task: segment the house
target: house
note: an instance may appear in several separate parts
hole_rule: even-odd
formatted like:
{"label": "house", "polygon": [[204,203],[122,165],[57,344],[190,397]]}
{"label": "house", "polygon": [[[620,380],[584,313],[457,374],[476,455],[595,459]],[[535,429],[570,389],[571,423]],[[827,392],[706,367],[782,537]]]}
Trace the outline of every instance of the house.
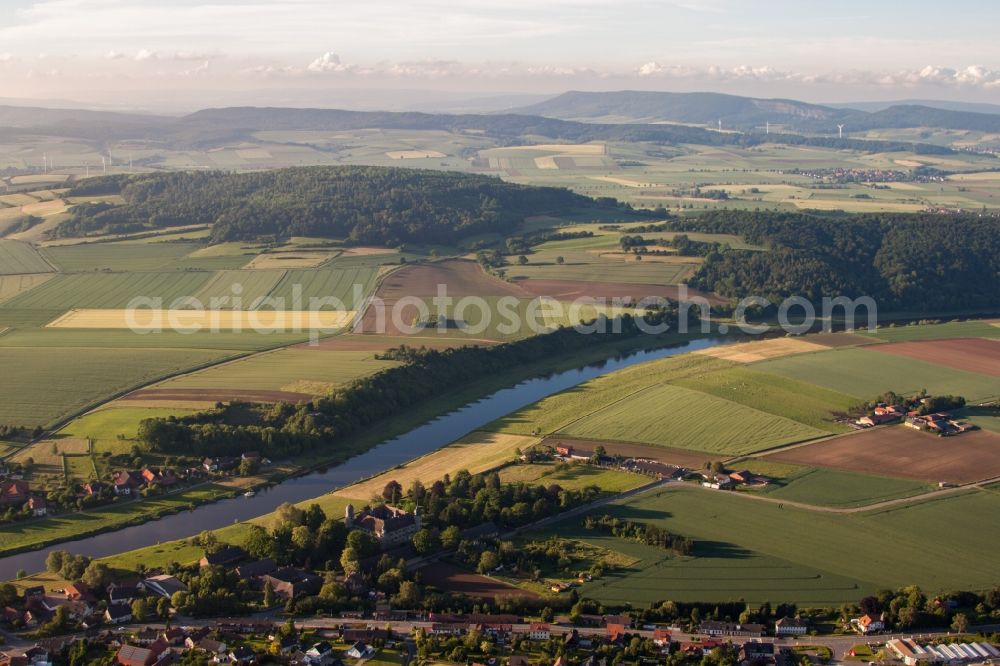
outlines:
{"label": "house", "polygon": [[707,488],[727,490],[735,487],[736,483],[728,474],[714,474],[712,475],[704,475],[704,480],[702,485]]}
{"label": "house", "polygon": [[375,654],[375,649],[363,642],[359,641],[353,644],[346,652],[346,656],[355,659],[365,659]]}
{"label": "house", "polygon": [[110,624],[121,624],[131,622],[132,616],[131,606],[124,604],[117,604],[111,603],[105,611],[104,616],[105,621]]}
{"label": "house", "polygon": [[767,643],[756,641],[752,641],[743,644],[739,652],[739,660],[741,664],[759,664],[773,662],[775,655],[774,644],[769,642]]}
{"label": "house", "polygon": [[775,623],[775,636],[798,636],[805,635],[808,630],[808,623],[797,616],[793,618],[789,617],[785,617],[778,619]]}
{"label": "house", "polygon": [[331,656],[332,652],[332,646],[327,641],[321,641],[314,644],[305,654],[308,659],[318,661]]}
{"label": "house", "polygon": [[208,553],[199,561],[200,567],[213,566],[225,566],[233,564],[245,558],[246,554],[243,548],[236,546],[228,545],[213,553]]}
{"label": "house", "polygon": [[145,484],[145,480],[140,472],[133,470],[118,470],[113,473],[112,478],[112,484],[114,492],[118,496],[131,496]]}
{"label": "house", "polygon": [[239,459],[232,457],[206,457],[202,463],[203,470],[210,472],[218,472],[230,470],[236,468],[239,464]]}
{"label": "house", "polygon": [[606,636],[609,641],[616,642],[624,637],[626,630],[625,625],[618,623],[608,623],[606,626]]}
{"label": "house", "polygon": [[142,647],[126,644],[121,646],[116,656],[116,662],[122,666],[152,666],[169,661],[170,653],[166,648],[166,644],[159,644],[155,643],[147,647]]}
{"label": "house", "polygon": [[226,653],[227,647],[225,643],[208,637],[206,636],[197,641],[194,646],[195,649],[217,656]]}
{"label": "house", "polygon": [[655,644],[660,647],[670,646],[671,638],[670,630],[658,627],[654,629],[653,636],[654,645]]}
{"label": "house", "polygon": [[255,579],[272,573],[278,569],[277,564],[271,558],[266,558],[256,561],[242,564],[236,568],[236,574],[243,579]]}
{"label": "house", "polygon": [[605,625],[610,624],[619,624],[626,628],[632,628],[633,624],[633,617],[626,615],[603,615],[603,621]]}
{"label": "house", "polygon": [[170,646],[179,646],[184,644],[185,636],[185,630],[179,627],[172,627],[164,630],[159,636]]}
{"label": "house", "polygon": [[143,646],[147,646],[152,644],[158,640],[160,636],[159,632],[157,629],[150,627],[146,627],[134,634],[133,641],[136,645]]}
{"label": "house", "polygon": [[141,583],[144,589],[167,599],[171,599],[176,592],[184,592],[188,591],[188,587],[175,577],[170,575],[158,575],[146,579]]}
{"label": "house", "polygon": [[284,599],[291,599],[300,594],[314,595],[318,593],[323,583],[323,579],[318,576],[293,567],[286,567],[261,577],[265,584],[269,582],[275,594]]}
{"label": "house", "polygon": [[246,666],[253,663],[256,658],[256,654],[252,648],[243,644],[229,651],[228,655],[231,662],[240,666]]}
{"label": "house", "polygon": [[45,595],[45,590],[43,586],[34,586],[25,588],[23,596],[25,603],[29,604],[33,601],[42,599]]}
{"label": "house", "polygon": [[556,446],[556,451],[557,455],[567,457],[571,456],[573,452],[573,447],[569,445],[561,444]]}
{"label": "house", "polygon": [[288,635],[280,638],[278,642],[278,648],[279,654],[288,655],[301,649],[301,643],[297,636]]}
{"label": "house", "polygon": [[765,626],[758,624],[740,624],[728,622],[709,620],[701,622],[698,629],[699,632],[711,636],[755,637],[760,637],[764,635],[765,631]]}
{"label": "house", "polygon": [[48,511],[47,502],[45,498],[37,495],[33,495],[28,499],[27,507],[34,517],[41,517],[47,515]]}
{"label": "house", "polygon": [[142,477],[147,484],[152,485],[154,484],[163,487],[168,487],[176,484],[179,480],[171,469],[152,470],[148,468],[144,468],[141,473]]}
{"label": "house", "polygon": [[884,616],[874,617],[866,613],[864,616],[851,621],[852,626],[860,633],[865,635],[879,632],[885,630]]}
{"label": "house", "polygon": [[99,481],[91,481],[83,486],[83,490],[86,495],[95,496],[100,495],[103,491],[105,489],[105,485]]}
{"label": "house", "polygon": [[28,483],[21,480],[8,480],[0,481],[0,505],[14,505],[21,506],[29,499],[30,493],[30,487]]}
{"label": "house", "polygon": [[371,534],[382,543],[383,547],[396,545],[407,542],[421,527],[421,510],[419,506],[411,513],[399,508],[388,505],[381,505],[370,509],[366,509],[355,515],[354,505],[348,504],[345,510],[345,522],[348,529],[360,529]]}
{"label": "house", "polygon": [[546,641],[550,639],[550,625],[546,623],[531,623],[529,626],[529,630],[528,635],[529,639],[537,641]]}
{"label": "house", "polygon": [[259,451],[249,451],[241,454],[241,460],[247,460],[258,464],[262,462],[262,457]]}
{"label": "house", "polygon": [[136,582],[123,582],[121,583],[113,583],[108,586],[108,592],[109,602],[111,605],[122,604],[130,604],[137,598],[142,596]]}
{"label": "house", "polygon": [[64,593],[67,598],[73,600],[80,600],[88,602],[92,602],[96,601],[96,598],[86,584],[82,582],[76,582],[66,586]]}

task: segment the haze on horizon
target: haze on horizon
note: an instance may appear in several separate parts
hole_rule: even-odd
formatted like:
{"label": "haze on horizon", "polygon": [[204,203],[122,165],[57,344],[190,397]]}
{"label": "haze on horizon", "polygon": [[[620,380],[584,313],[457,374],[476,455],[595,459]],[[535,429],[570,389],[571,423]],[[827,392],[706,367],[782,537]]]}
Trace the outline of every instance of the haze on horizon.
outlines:
{"label": "haze on horizon", "polygon": [[971,1],[876,3],[853,0],[822,4],[775,0],[766,6],[734,0],[501,0],[431,0],[423,3],[400,0],[213,0],[0,0],[0,97],[8,100],[50,102],[69,100],[99,107],[175,112],[234,104],[416,108],[434,101],[555,94],[568,90],[620,90],[716,91],[763,97],[787,97],[817,102],[923,99],[1000,103],[1000,47],[993,33],[1000,19],[1000,6]]}

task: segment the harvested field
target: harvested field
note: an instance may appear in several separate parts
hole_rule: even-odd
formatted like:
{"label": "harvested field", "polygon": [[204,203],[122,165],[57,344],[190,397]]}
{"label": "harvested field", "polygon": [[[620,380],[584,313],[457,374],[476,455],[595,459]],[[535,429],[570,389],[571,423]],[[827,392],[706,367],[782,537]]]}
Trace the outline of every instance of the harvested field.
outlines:
{"label": "harvested field", "polygon": [[541,597],[536,593],[528,591],[489,577],[470,572],[448,563],[438,562],[423,568],[419,570],[424,583],[431,585],[443,590],[475,597],[490,599],[498,597],[519,597],[527,599],[536,599]]}
{"label": "harvested field", "polygon": [[299,268],[311,268],[319,266],[339,255],[340,251],[296,251],[294,252],[275,252],[259,254],[243,267],[247,269],[276,269]]}
{"label": "harvested field", "polygon": [[[441,262],[407,266],[395,271],[383,279],[376,294],[385,304],[386,313],[391,312],[393,308],[403,297],[431,298],[437,295],[439,285],[445,285],[449,296],[457,299],[467,296],[489,297],[494,296],[511,296],[523,298],[530,296],[518,287],[486,274],[476,262],[463,260],[452,260]],[[362,330],[378,332],[376,308],[369,308],[362,321]],[[390,316],[386,317],[385,328],[389,335],[403,335]],[[407,308],[403,316],[415,316],[416,308]]]}
{"label": "harvested field", "polygon": [[711,456],[697,452],[673,448],[647,445],[625,442],[611,442],[552,436],[543,440],[543,444],[554,447],[560,445],[572,446],[575,451],[588,455],[592,455],[598,446],[603,446],[608,454],[634,458],[639,458],[658,461],[667,464],[694,469],[700,469],[710,460]]}
{"label": "harvested field", "polygon": [[132,311],[125,309],[73,309],[47,324],[49,328],[162,330],[211,330],[216,329],[224,331],[247,330],[273,331],[326,330],[332,331],[349,325],[356,313],[352,310],[342,311],[258,310],[251,311],[197,310],[140,310]]}
{"label": "harvested field", "polygon": [[935,482],[968,483],[1000,476],[1000,434],[980,430],[949,437],[939,437],[903,426],[878,428],[780,452],[767,456],[765,460]]}
{"label": "harvested field", "polygon": [[259,403],[287,402],[292,403],[304,402],[312,399],[314,395],[307,393],[300,393],[276,390],[261,390],[230,388],[180,388],[176,389],[156,388],[148,388],[129,393],[121,399],[133,403],[182,402],[186,403],[197,402],[214,403],[218,401],[239,401]]}
{"label": "harvested field", "polygon": [[955,338],[943,340],[901,342],[878,345],[872,350],[934,363],[961,370],[1000,377],[1000,340],[976,338]]}
{"label": "harvested field", "polygon": [[399,252],[397,249],[382,247],[359,246],[355,247],[345,248],[343,251],[343,255],[348,256],[371,256],[395,254]]}
{"label": "harvested field", "polygon": [[750,363],[810,352],[823,351],[828,347],[798,338],[784,337],[708,348],[692,352],[738,363]]}
{"label": "harvested field", "polygon": [[[531,278],[517,281],[516,285],[533,295],[550,297],[563,301],[589,297],[601,299],[617,298],[638,300],[648,296],[667,298],[673,300],[679,300],[679,287],[671,285],[639,284],[634,283],[585,281]],[[688,288],[686,298],[704,298],[713,304],[725,304],[727,300],[716,295]]]}
{"label": "harvested field", "polygon": [[840,333],[820,333],[808,335],[807,340],[809,342],[821,345],[831,348],[863,346],[880,342],[877,338],[855,333],[838,332]]}
{"label": "harvested field", "polygon": [[585,144],[543,144],[503,147],[490,149],[489,153],[505,153],[521,151],[539,151],[555,153],[565,155],[588,155],[595,156],[604,155],[606,151],[605,144],[601,143],[589,143]]}
{"label": "harvested field", "polygon": [[472,473],[483,472],[515,458],[517,449],[525,450],[541,441],[534,437],[498,433],[474,432],[446,447],[367,480],[339,490],[334,493],[339,496],[366,501],[380,492],[390,480],[397,480],[405,489],[418,479],[428,486],[445,475],[465,469]]}

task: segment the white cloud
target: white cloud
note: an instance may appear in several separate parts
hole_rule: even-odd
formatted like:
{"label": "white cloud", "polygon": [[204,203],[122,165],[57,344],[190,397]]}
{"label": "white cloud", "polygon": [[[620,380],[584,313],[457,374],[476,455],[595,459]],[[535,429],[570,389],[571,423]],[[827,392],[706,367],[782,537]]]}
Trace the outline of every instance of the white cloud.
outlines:
{"label": "white cloud", "polygon": [[124,53],[112,49],[104,54],[104,58],[108,60],[118,60],[122,59],[126,57]]}
{"label": "white cloud", "polygon": [[133,58],[138,62],[146,61],[155,60],[159,57],[156,51],[151,50],[143,48],[138,51]]}
{"label": "white cloud", "polygon": [[338,55],[332,52],[327,52],[309,63],[306,69],[310,72],[319,73],[347,73],[355,71],[356,67],[352,65],[342,63]]}

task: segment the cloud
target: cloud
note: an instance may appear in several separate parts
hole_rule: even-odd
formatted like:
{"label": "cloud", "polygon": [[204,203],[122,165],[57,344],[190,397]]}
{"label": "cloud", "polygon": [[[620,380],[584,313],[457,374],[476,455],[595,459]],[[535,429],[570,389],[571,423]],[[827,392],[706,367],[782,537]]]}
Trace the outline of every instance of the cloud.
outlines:
{"label": "cloud", "polygon": [[139,50],[135,55],[134,58],[135,61],[140,62],[154,60],[158,59],[158,55],[156,51],[149,50],[144,48]]}
{"label": "cloud", "polygon": [[110,50],[104,54],[104,58],[108,60],[119,60],[124,58],[127,56],[122,52],[114,50]]}
{"label": "cloud", "polygon": [[328,51],[308,64],[307,71],[315,73],[348,73],[356,71],[356,67],[352,65],[342,63],[338,55]]}
{"label": "cloud", "polygon": [[14,56],[10,53],[0,53],[0,63],[6,63],[14,61]]}

